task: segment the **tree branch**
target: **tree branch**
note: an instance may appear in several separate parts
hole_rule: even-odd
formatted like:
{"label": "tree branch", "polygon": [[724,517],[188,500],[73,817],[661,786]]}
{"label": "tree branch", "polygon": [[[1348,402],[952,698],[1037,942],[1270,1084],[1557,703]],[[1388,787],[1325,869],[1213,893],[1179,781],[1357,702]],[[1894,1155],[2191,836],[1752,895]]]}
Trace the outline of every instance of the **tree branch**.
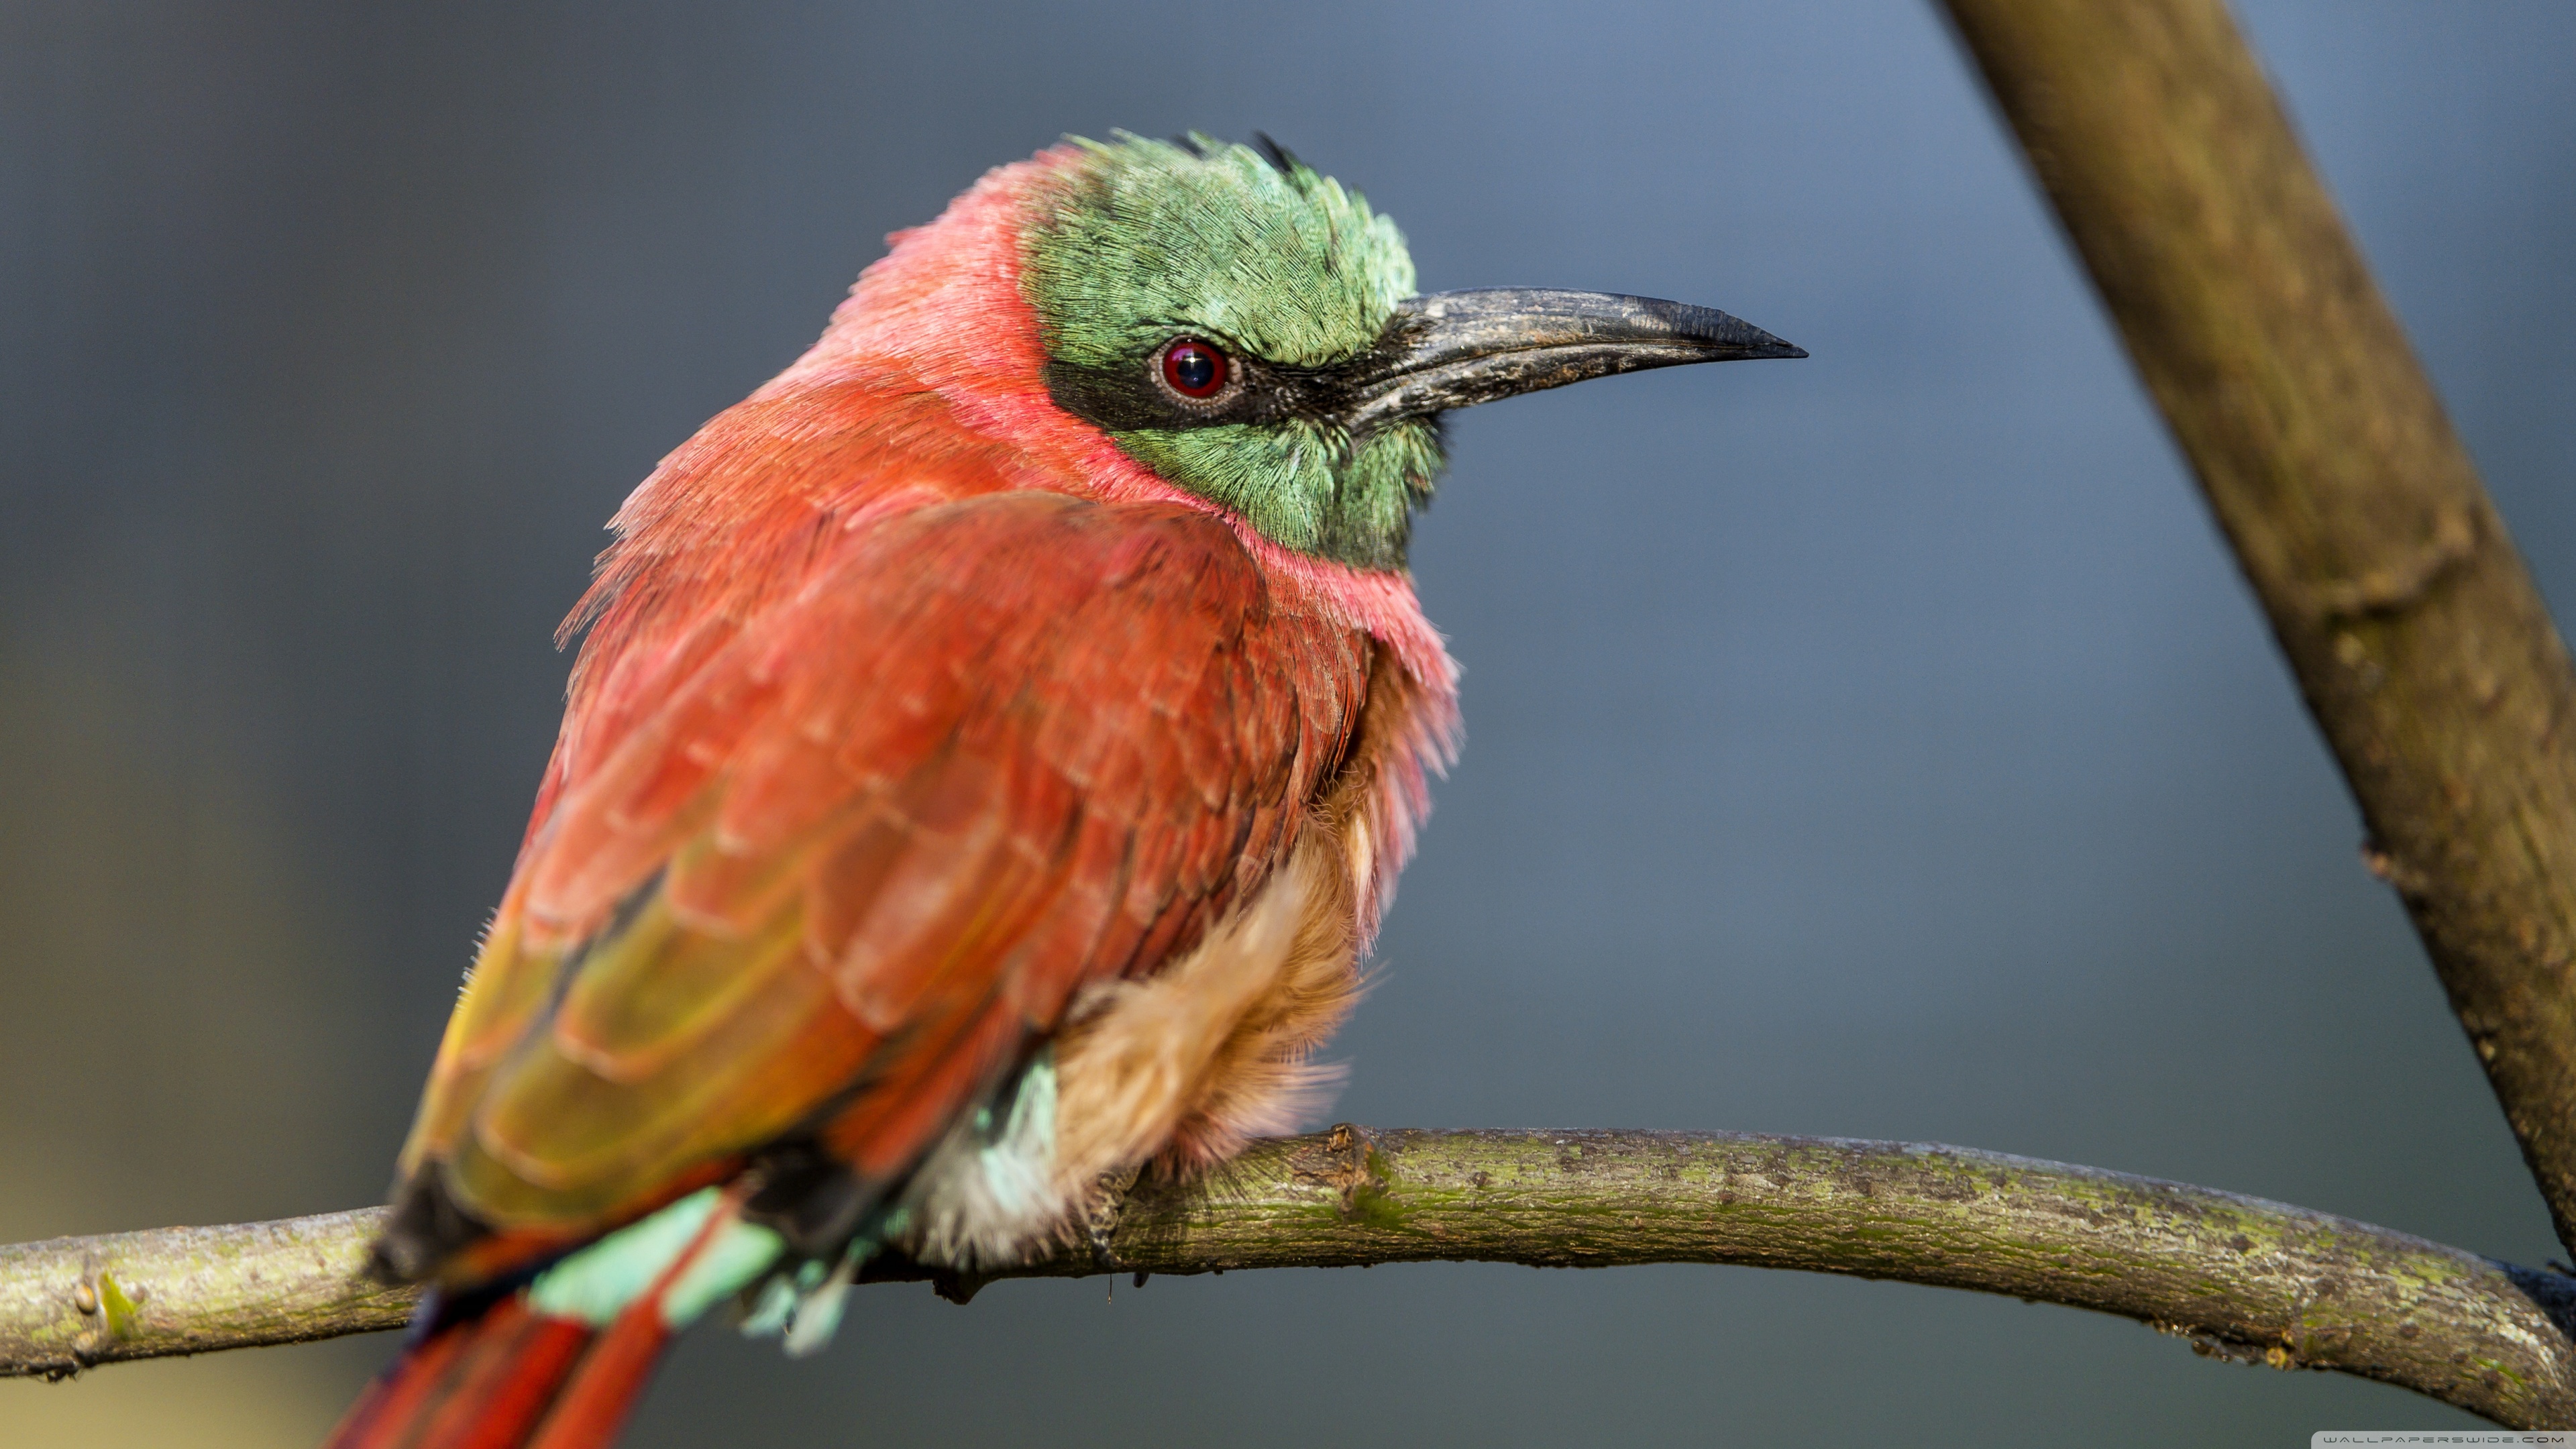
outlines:
{"label": "tree branch", "polygon": [[418,1291],[385,1287],[359,1274],[384,1210],[373,1208],[265,1223],[74,1237],[0,1247],[0,1376],[62,1378],[97,1363],[300,1342],[401,1326]]}
{"label": "tree branch", "polygon": [[[968,1276],[894,1259],[872,1264],[869,1279],[929,1280],[959,1302],[995,1278],[1476,1260],[1585,1267],[1688,1261],[1804,1269],[2001,1293],[2137,1318],[2219,1356],[2349,1373],[2402,1385],[2513,1426],[2576,1424],[2576,1278],[2516,1266],[2339,1217],[2202,1188],[1954,1147],[1722,1133],[1366,1131],[1346,1126],[1325,1134],[1262,1142],[1210,1179],[1189,1186],[1143,1182],[1105,1210],[1105,1258],[1085,1242],[1024,1265]],[[381,1209],[248,1226],[135,1233],[0,1248],[0,1375],[65,1375],[99,1362],[317,1339],[398,1326],[412,1300],[357,1275]]]}
{"label": "tree branch", "polygon": [[2371,836],[2364,859],[2403,899],[2550,1207],[2560,1239],[2576,1251],[2576,728],[2576,669],[2469,458],[2222,0],[1944,0],[2197,477],[2355,795]]}

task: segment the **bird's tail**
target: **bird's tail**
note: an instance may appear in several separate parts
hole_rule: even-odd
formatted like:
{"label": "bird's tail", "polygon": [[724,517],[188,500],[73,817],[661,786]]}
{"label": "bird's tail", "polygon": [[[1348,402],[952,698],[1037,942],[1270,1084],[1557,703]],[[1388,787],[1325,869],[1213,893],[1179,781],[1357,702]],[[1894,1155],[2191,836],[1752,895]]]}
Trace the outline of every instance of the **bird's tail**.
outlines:
{"label": "bird's tail", "polygon": [[670,1339],[714,1304],[770,1272],[782,1248],[774,1232],[742,1221],[732,1198],[708,1188],[596,1243],[549,1269],[531,1284],[468,1319],[436,1326],[404,1350],[350,1410],[325,1449],[603,1449],[612,1443]]}
{"label": "bird's tail", "polygon": [[614,1433],[619,1419],[590,1427],[587,1439],[569,1419],[554,1433],[555,1410],[602,1335],[586,1323],[536,1313],[520,1292],[473,1319],[444,1327],[404,1350],[351,1409],[328,1442],[328,1449],[520,1449],[538,1443],[606,1444]]}

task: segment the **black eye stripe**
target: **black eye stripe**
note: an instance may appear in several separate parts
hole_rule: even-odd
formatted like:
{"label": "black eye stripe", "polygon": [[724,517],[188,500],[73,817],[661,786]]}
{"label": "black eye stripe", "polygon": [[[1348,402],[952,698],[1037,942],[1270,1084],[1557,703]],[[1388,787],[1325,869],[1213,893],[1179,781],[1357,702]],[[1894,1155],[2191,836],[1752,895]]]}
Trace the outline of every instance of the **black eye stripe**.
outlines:
{"label": "black eye stripe", "polygon": [[1192,399],[1167,372],[1168,350],[1161,347],[1124,365],[1100,367],[1049,360],[1042,376],[1057,404],[1111,432],[1144,429],[1171,430],[1230,424],[1277,422],[1300,413],[1295,390],[1274,366],[1254,357],[1225,353],[1224,376],[1204,401]]}
{"label": "black eye stripe", "polygon": [[1107,431],[1174,430],[1233,424],[1272,424],[1299,418],[1333,424],[1356,408],[1358,386],[1378,375],[1402,346],[1398,319],[1393,319],[1378,347],[1324,367],[1302,367],[1272,362],[1221,341],[1208,341],[1224,358],[1230,377],[1205,404],[1188,399],[1161,375],[1168,350],[1176,343],[1201,337],[1184,332],[1121,365],[1092,366],[1051,359],[1043,367],[1043,378],[1056,404]]}

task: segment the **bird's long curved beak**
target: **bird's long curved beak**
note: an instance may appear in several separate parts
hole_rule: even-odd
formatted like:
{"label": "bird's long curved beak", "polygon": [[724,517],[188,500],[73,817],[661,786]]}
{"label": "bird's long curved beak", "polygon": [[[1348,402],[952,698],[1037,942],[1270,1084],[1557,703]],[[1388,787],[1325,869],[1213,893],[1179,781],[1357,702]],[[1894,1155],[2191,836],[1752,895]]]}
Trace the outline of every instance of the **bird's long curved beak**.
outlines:
{"label": "bird's long curved beak", "polygon": [[1532,288],[1493,288],[1436,293],[1403,301],[1368,375],[1356,380],[1359,406],[1349,417],[1354,426],[1428,414],[1617,373],[1695,363],[1762,358],[1804,358],[1806,351],[1720,310],[1669,301],[1615,294]]}

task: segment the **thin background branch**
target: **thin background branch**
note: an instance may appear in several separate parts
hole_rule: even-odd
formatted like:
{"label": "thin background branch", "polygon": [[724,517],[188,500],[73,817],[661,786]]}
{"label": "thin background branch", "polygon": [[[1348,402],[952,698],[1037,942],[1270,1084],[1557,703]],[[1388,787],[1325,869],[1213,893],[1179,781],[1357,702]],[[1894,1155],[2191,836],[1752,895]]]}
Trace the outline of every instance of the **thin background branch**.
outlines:
{"label": "thin background branch", "polygon": [[2222,0],[1944,0],[1948,11],[2055,208],[2203,490],[2355,795],[2370,833],[2365,860],[2403,899],[2551,1210],[2560,1242],[2576,1248],[2576,760],[2576,671],[2530,576],[2406,338]]}

